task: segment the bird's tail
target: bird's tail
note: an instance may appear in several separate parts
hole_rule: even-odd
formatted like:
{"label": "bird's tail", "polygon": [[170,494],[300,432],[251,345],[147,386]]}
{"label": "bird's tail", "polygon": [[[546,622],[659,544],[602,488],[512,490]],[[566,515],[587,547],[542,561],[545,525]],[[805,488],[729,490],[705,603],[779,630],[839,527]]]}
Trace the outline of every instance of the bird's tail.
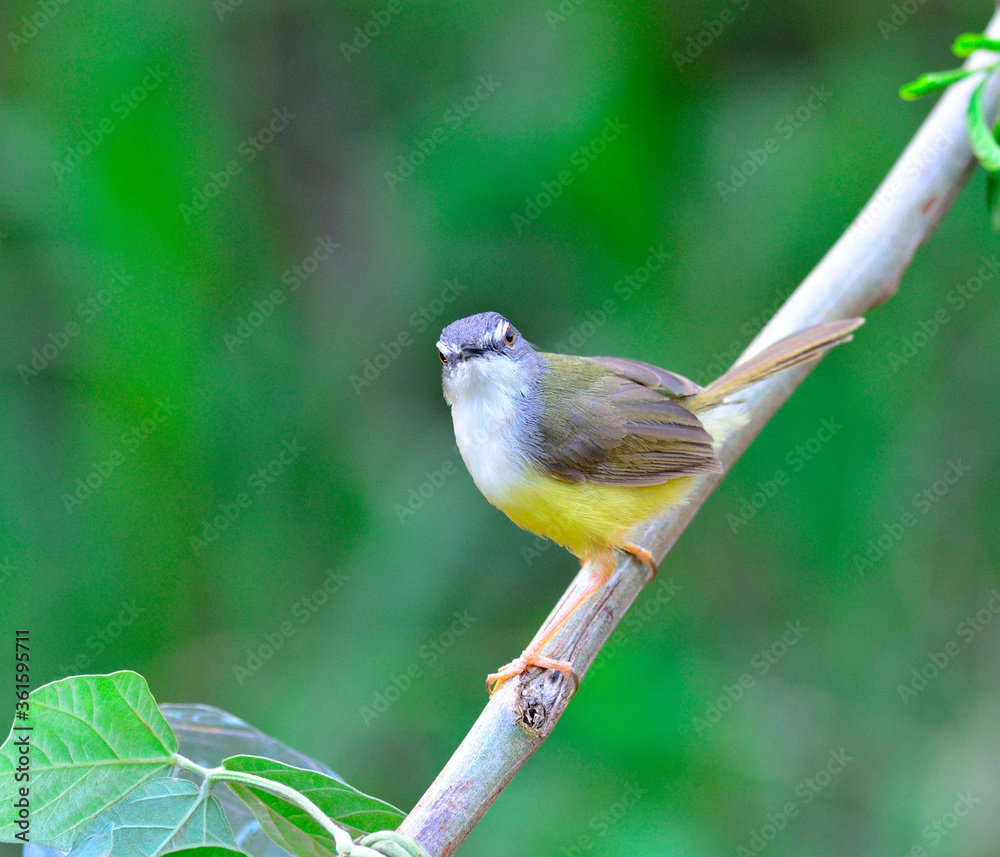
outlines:
{"label": "bird's tail", "polygon": [[864,318],[853,318],[814,326],[782,339],[751,358],[735,365],[704,389],[686,399],[684,405],[697,414],[730,403],[731,396],[786,369],[817,359],[834,347],[852,339],[851,333],[864,322]]}

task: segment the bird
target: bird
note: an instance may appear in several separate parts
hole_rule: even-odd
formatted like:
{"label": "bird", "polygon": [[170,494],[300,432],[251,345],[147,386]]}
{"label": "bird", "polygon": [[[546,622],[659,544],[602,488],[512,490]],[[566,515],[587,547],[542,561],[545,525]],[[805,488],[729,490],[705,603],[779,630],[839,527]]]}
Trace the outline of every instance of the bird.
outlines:
{"label": "bird", "polygon": [[844,319],[810,327],[783,339],[733,367],[704,388],[678,374],[638,360],[615,357],[585,357],[537,350],[505,317],[491,310],[456,320],[444,328],[437,343],[445,401],[449,404],[458,448],[475,483],[486,499],[522,528],[561,544],[591,570],[581,595],[545,625],[536,642],[515,659],[486,678],[489,694],[530,667],[559,670],[577,687],[580,682],[570,663],[544,655],[544,649],[562,626],[613,575],[619,551],[635,556],[657,574],[651,552],[631,539],[630,531],[651,517],[686,501],[696,476],[724,472],[717,451],[727,436],[750,418],[748,408],[739,398],[739,392],[788,368],[819,359],[832,348],[849,340],[863,318]]}

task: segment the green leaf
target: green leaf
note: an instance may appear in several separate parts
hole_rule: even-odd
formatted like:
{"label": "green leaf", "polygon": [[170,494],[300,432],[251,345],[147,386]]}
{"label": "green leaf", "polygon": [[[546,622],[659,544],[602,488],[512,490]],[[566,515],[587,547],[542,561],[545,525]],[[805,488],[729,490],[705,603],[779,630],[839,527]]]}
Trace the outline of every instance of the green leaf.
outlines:
{"label": "green leaf", "polygon": [[[180,754],[206,767],[220,766],[223,759],[237,755],[249,755],[272,758],[296,767],[317,770],[339,780],[338,776],[326,765],[295,750],[243,721],[230,713],[208,705],[174,704],[162,704],[158,707],[178,738]],[[248,806],[230,789],[218,789],[214,792],[222,804],[235,836],[242,849],[255,857],[288,857],[288,852],[278,847],[263,830]]]}
{"label": "green leaf", "polygon": [[92,835],[78,841],[78,845],[72,851],[73,857],[110,857],[113,844],[113,826],[109,821]]}
{"label": "green leaf", "polygon": [[942,90],[946,88],[953,83],[975,73],[982,71],[981,69],[969,70],[960,68],[947,71],[928,73],[902,86],[899,91],[899,96],[905,100],[914,100],[928,94]]}
{"label": "green leaf", "polygon": [[[208,846],[226,848],[230,854],[238,849],[220,803],[209,791],[188,780],[176,778],[159,778],[146,783],[133,790],[128,796],[98,817],[84,833],[77,845],[70,853],[71,857],[158,857],[183,849]],[[110,828],[110,850],[101,852],[91,846],[92,841],[107,840]]]}
{"label": "green leaf", "polygon": [[[1000,233],[1000,172],[993,171],[987,173],[987,202],[992,227],[995,233]],[[995,130],[995,138],[1000,138],[1000,124]]]}
{"label": "green leaf", "polygon": [[[405,817],[404,813],[387,803],[358,791],[351,786],[318,772],[294,767],[271,760],[253,756],[237,756],[224,760],[223,765],[227,770],[253,774],[293,788],[308,798],[336,823],[357,834],[396,829]],[[333,839],[303,810],[280,798],[255,788],[235,783],[226,783],[250,808],[267,834],[284,849],[300,857],[324,857],[338,853]]]}
{"label": "green leaf", "polygon": [[174,857],[233,857],[233,855],[242,855],[246,852],[214,846],[203,846],[205,847],[186,848],[173,852]]}
{"label": "green leaf", "polygon": [[1000,53],[1000,41],[992,39],[983,34],[977,33],[965,33],[958,36],[953,45],[952,50],[955,56],[962,58],[969,57],[976,49],[985,49]]}
{"label": "green leaf", "polygon": [[971,97],[967,113],[967,127],[970,144],[973,152],[984,167],[990,171],[1000,170],[1000,145],[995,137],[993,129],[987,120],[982,104],[982,98],[986,79],[974,91]]}
{"label": "green leaf", "polygon": [[[12,842],[18,830],[15,803],[21,787],[30,788],[30,841],[68,851],[85,828],[137,786],[168,773],[177,744],[172,731],[160,713],[144,679],[134,672],[120,672],[105,676],[77,676],[47,684],[30,693],[29,720],[16,722],[0,751],[0,840]],[[30,780],[17,782],[19,762],[24,735],[29,740]]]}
{"label": "green leaf", "polygon": [[218,767],[226,757],[240,755],[251,755],[275,759],[294,766],[316,770],[337,778],[336,774],[326,765],[301,753],[228,712],[213,706],[198,704],[163,703],[158,706],[177,738],[181,754],[206,767]]}

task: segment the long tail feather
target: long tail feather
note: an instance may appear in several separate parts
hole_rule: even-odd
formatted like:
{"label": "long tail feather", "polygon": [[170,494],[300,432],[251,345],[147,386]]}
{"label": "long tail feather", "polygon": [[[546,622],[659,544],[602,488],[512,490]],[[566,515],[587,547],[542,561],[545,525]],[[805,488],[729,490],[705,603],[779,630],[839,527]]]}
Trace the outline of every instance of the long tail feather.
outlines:
{"label": "long tail feather", "polygon": [[852,339],[851,332],[864,323],[864,318],[854,318],[849,320],[836,321],[812,327],[778,341],[758,354],[734,366],[703,390],[685,400],[685,406],[697,413],[722,405],[734,394],[784,370],[819,358],[831,349]]}

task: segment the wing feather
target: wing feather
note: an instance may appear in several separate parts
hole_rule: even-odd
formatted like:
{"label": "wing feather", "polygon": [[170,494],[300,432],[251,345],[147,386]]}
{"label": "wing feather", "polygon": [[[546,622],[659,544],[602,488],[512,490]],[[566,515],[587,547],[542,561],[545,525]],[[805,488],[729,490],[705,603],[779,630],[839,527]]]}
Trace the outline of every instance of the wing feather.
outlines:
{"label": "wing feather", "polygon": [[660,484],[678,477],[723,471],[714,451],[712,438],[697,417],[669,394],[688,395],[702,389],[688,380],[648,364],[614,358],[587,358],[541,353],[548,370],[542,373],[539,385],[542,400],[537,461],[548,474],[563,481],[635,486]]}
{"label": "wing feather", "polygon": [[703,388],[685,377],[645,362],[617,357],[598,357],[589,359],[609,369],[616,374],[652,389],[663,390],[673,396],[686,396],[700,392]]}

